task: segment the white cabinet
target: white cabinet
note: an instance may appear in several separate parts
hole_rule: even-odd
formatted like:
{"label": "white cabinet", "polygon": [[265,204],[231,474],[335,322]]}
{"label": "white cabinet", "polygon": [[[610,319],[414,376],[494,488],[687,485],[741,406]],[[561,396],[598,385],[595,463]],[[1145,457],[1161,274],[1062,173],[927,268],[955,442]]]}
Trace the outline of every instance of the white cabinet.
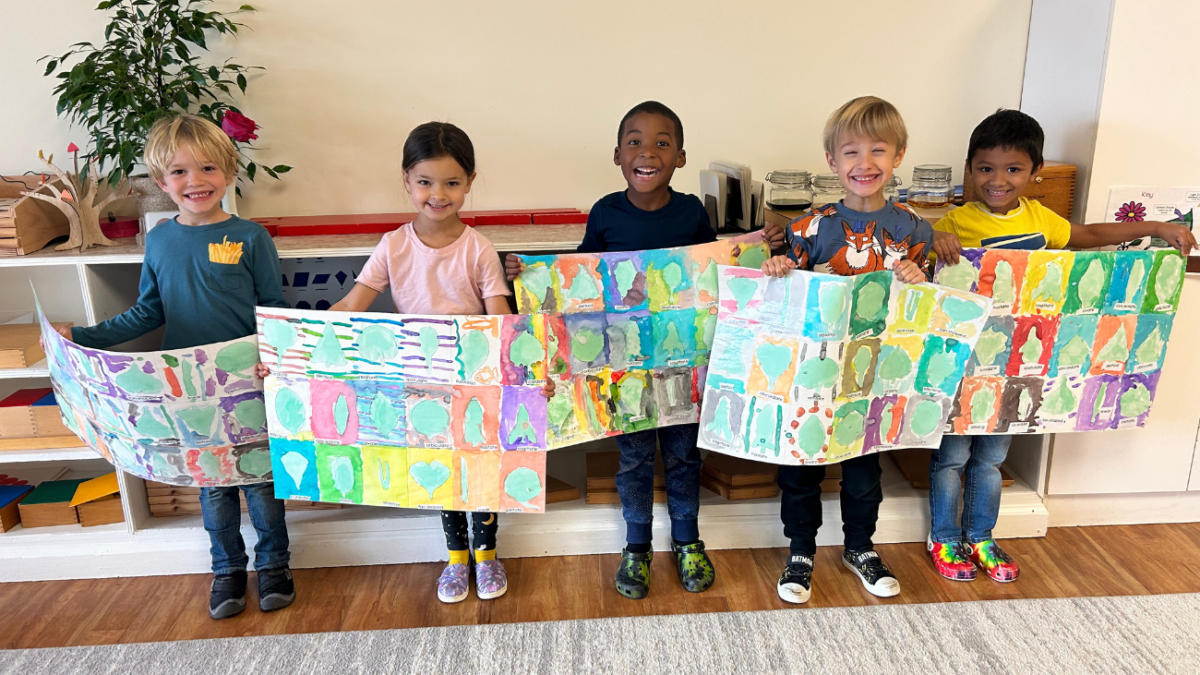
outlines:
{"label": "white cabinet", "polygon": [[1053,439],[1047,492],[1050,496],[1117,493],[1176,492],[1200,488],[1200,480],[1193,468],[1197,432],[1200,423],[1200,277],[1187,276],[1179,308],[1175,317],[1162,372],[1149,421],[1143,429],[1094,433],[1060,434]]}

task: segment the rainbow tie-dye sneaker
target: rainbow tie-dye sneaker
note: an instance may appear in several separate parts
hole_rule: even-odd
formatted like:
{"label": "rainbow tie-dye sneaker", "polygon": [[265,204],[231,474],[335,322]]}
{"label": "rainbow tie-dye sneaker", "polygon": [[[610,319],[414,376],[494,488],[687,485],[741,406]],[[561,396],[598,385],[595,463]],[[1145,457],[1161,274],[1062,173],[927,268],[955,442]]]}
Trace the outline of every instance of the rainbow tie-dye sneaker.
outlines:
{"label": "rainbow tie-dye sneaker", "polygon": [[998,582],[1013,582],[1019,577],[1019,566],[999,545],[994,538],[970,545],[970,559],[992,579]]}
{"label": "rainbow tie-dye sneaker", "polygon": [[957,581],[974,581],[977,577],[977,569],[969,556],[968,547],[958,542],[944,543],[938,543],[928,539],[927,544],[927,549],[937,572],[946,579]]}

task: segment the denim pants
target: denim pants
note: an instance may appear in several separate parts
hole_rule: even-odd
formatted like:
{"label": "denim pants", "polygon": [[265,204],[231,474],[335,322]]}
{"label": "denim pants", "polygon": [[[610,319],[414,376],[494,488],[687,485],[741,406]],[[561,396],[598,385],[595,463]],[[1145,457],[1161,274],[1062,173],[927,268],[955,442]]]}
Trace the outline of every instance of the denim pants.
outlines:
{"label": "denim pants", "polygon": [[[932,452],[930,467],[930,508],[932,524],[931,538],[936,543],[958,542],[972,544],[990,539],[997,520],[1001,495],[1002,479],[999,467],[1006,457],[1012,437],[1008,435],[952,436],[948,435],[943,437],[940,447]],[[958,516],[960,490],[963,495],[963,507],[960,521]]]}
{"label": "denim pants", "polygon": [[[883,497],[881,485],[881,468],[878,454],[871,454],[850,459],[840,463],[842,474],[840,500],[845,549],[856,552],[873,549],[872,538],[877,525],[879,507]],[[816,536],[822,521],[821,484],[825,477],[826,469],[824,465],[782,466],[777,481],[781,491],[781,519],[784,525],[784,533],[790,540],[790,554],[812,556],[816,554]]]}
{"label": "denim pants", "polygon": [[698,424],[685,424],[627,434],[616,437],[620,452],[620,464],[615,479],[627,527],[627,542],[633,544],[646,544],[652,541],[653,500],[656,448],[661,446],[672,535],[675,541],[693,541],[698,539],[699,480],[702,462],[697,444]]}
{"label": "denim pants", "polygon": [[[239,487],[211,487],[202,489],[200,497],[203,524],[210,537],[213,573],[217,575],[225,575],[246,570],[249,561],[240,529]],[[251,522],[258,534],[258,541],[255,546],[255,569],[260,571],[288,566],[290,559],[288,534],[284,514],[284,503],[274,496],[274,483],[269,483],[239,486],[245,497]]]}

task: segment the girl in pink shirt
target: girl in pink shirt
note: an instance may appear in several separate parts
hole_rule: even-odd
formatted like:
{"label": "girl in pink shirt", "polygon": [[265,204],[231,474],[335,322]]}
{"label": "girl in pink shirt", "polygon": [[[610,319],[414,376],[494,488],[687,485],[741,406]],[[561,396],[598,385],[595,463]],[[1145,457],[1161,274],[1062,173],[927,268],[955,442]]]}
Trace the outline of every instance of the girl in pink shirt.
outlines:
{"label": "girl in pink shirt", "polygon": [[[509,292],[499,256],[489,241],[457,218],[475,177],[475,160],[472,142],[464,132],[450,123],[430,122],[414,128],[404,144],[402,164],[404,185],[418,212],[416,220],[384,236],[346,297],[329,308],[335,311],[365,311],[378,295],[390,287],[397,314],[510,314]],[[466,512],[443,510],[441,517],[449,551],[449,562],[438,582],[438,598],[447,603],[461,602],[468,596],[471,555]],[[486,600],[499,597],[507,591],[506,570],[495,554],[498,515],[477,513],[473,515],[474,557],[478,598]],[[553,395],[553,382],[544,389],[546,396]]]}

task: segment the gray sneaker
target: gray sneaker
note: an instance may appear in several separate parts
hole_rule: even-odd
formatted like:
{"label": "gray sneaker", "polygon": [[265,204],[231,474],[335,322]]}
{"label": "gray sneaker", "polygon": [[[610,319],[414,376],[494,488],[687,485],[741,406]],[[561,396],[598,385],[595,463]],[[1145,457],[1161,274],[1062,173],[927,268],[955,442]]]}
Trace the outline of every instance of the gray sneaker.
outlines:
{"label": "gray sneaker", "polygon": [[292,573],[288,567],[275,568],[258,572],[260,609],[264,612],[279,610],[292,604],[296,597]]}
{"label": "gray sneaker", "polygon": [[215,576],[210,587],[210,597],[209,614],[212,619],[222,619],[235,616],[243,612],[246,606],[245,596],[247,585],[247,574],[244,570],[232,574]]}

